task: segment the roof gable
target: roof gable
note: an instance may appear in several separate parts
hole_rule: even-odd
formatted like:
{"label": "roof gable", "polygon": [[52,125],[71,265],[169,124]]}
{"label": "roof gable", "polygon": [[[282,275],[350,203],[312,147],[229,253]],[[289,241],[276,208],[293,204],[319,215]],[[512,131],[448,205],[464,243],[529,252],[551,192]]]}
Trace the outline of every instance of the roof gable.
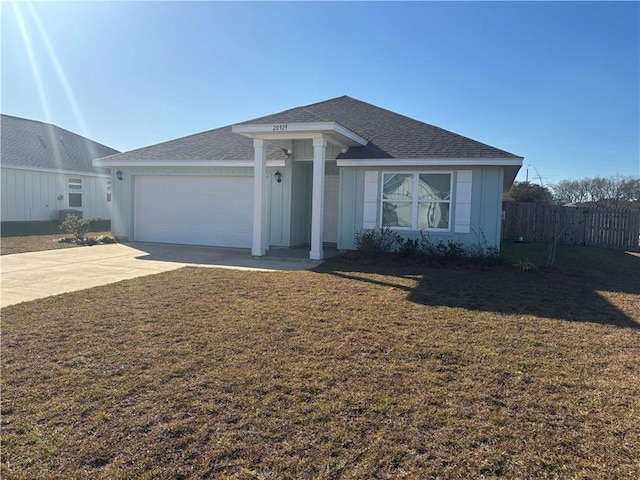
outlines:
{"label": "roof gable", "polygon": [[1,119],[1,161],[4,166],[9,165],[65,171],[100,173],[107,173],[106,169],[93,166],[92,161],[97,158],[118,153],[118,151],[79,135],[51,124],[2,114]]}

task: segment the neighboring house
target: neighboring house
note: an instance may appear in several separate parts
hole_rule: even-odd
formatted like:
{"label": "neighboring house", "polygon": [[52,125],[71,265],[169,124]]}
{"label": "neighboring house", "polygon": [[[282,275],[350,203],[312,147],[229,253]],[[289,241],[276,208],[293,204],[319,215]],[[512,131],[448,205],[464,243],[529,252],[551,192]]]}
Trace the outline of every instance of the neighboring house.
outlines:
{"label": "neighboring house", "polygon": [[93,167],[92,160],[120,152],[51,124],[2,114],[0,127],[1,141],[0,146],[1,164],[1,222],[48,221],[60,219],[60,211],[77,210],[84,218],[100,218],[109,219],[111,215],[111,176],[108,168]]}
{"label": "neighboring house", "polygon": [[467,244],[499,245],[501,232],[502,193],[511,186],[524,158],[349,97],[345,96],[326,101],[97,160],[94,165],[112,168],[114,173],[112,230],[116,236],[133,241],[140,241],[251,248],[254,256],[266,255],[270,247],[310,246],[310,259],[323,259],[323,243],[335,244],[338,249],[353,249],[356,231],[387,226],[407,236],[417,236],[422,230],[434,240],[451,240]]}

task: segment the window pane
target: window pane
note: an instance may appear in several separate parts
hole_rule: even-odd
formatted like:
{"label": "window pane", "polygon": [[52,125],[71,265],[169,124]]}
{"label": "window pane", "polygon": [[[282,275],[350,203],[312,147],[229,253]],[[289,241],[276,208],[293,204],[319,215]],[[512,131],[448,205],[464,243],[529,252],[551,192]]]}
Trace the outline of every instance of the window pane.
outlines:
{"label": "window pane", "polygon": [[449,229],[449,203],[422,202],[418,204],[418,229],[429,228],[436,228]]}
{"label": "window pane", "polygon": [[78,179],[70,178],[68,182],[68,184],[69,192],[73,192],[80,193],[82,190],[82,179]]}
{"label": "window pane", "polygon": [[383,226],[394,227],[412,227],[412,214],[413,206],[412,202],[383,202],[383,209],[382,222]]}
{"label": "window pane", "polygon": [[413,196],[413,174],[384,174],[383,195],[383,199],[396,200],[412,200]]}
{"label": "window pane", "polygon": [[82,194],[76,193],[70,193],[69,196],[69,207],[82,207]]}
{"label": "window pane", "polygon": [[419,200],[450,200],[450,195],[451,178],[450,174],[419,174]]}

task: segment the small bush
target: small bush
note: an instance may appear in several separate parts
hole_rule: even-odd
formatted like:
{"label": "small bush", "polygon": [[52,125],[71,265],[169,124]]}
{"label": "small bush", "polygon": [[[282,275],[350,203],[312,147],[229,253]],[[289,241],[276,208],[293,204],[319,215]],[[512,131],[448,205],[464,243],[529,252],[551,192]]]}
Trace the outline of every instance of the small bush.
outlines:
{"label": "small bush", "polygon": [[59,227],[62,230],[64,230],[74,235],[77,244],[84,245],[84,235],[89,231],[90,225],[90,220],[86,219],[81,219],[77,216],[73,214],[67,214],[66,218]]}
{"label": "small bush", "polygon": [[359,231],[355,235],[354,243],[357,250],[368,255],[377,256],[387,253],[395,252],[396,248],[396,244],[402,244],[402,238],[388,227],[382,227],[384,228],[367,229]]}
{"label": "small bush", "polygon": [[456,242],[449,240],[446,245],[445,256],[456,258],[459,258],[468,256],[467,248],[462,243]]}
{"label": "small bush", "polygon": [[355,247],[361,253],[375,258],[385,254],[397,253],[399,257],[415,261],[430,263],[434,260],[441,263],[451,259],[469,259],[472,263],[476,263],[492,265],[500,263],[499,248],[494,245],[489,245],[483,234],[483,243],[478,238],[478,244],[468,245],[448,239],[447,241],[439,240],[435,244],[427,233],[420,231],[420,238],[404,238],[387,227],[363,230],[357,233],[355,237]]}
{"label": "small bush", "polygon": [[417,258],[421,255],[420,249],[420,245],[418,240],[408,238],[403,241],[401,239],[398,251],[399,255],[404,258]]}

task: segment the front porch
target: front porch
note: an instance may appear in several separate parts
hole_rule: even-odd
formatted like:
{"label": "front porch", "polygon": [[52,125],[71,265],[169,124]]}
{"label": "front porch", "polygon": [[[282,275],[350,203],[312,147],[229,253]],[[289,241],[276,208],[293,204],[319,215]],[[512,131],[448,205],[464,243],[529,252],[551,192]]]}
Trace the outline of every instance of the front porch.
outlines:
{"label": "front porch", "polygon": [[[310,243],[309,250],[301,248],[288,249],[284,255],[298,255],[302,252],[312,260],[323,260],[330,251],[324,246],[325,232],[324,220],[327,150],[328,146],[337,147],[339,153],[345,153],[349,148],[368,144],[366,140],[335,122],[318,122],[314,123],[270,124],[241,124],[232,126],[233,132],[252,138],[254,151],[254,189],[252,254],[255,258],[271,254],[270,249],[268,181],[272,175],[268,174],[267,167],[276,167],[288,168],[296,153],[293,147],[296,140],[311,140],[313,150],[312,161]],[[287,160],[271,162],[267,166],[267,143],[273,143],[286,152]],[[297,200],[289,196],[289,207]],[[282,250],[271,247],[279,255],[283,255]],[[276,181],[280,183],[282,179],[278,176]]]}

